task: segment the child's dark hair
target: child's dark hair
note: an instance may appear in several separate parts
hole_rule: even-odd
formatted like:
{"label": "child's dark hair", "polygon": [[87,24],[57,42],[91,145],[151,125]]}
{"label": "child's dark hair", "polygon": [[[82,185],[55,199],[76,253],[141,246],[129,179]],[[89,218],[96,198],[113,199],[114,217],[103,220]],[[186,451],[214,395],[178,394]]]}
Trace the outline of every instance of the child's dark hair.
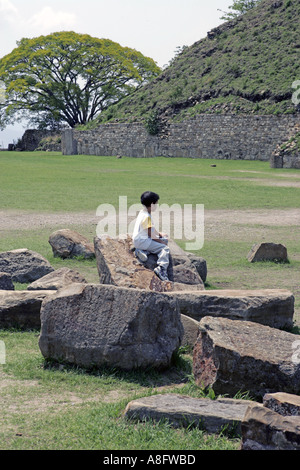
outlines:
{"label": "child's dark hair", "polygon": [[155,204],[159,199],[159,195],[155,193],[150,191],[145,191],[141,196],[141,202],[144,206],[149,207],[150,207],[152,203]]}

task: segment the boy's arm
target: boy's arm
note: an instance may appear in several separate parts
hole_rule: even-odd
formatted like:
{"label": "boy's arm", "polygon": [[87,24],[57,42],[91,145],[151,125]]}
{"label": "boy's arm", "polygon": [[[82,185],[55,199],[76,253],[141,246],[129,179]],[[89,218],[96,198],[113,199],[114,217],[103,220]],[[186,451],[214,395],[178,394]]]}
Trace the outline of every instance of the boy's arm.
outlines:
{"label": "boy's arm", "polygon": [[154,228],[155,232],[153,236],[152,232],[152,228],[150,227],[148,227],[148,237],[157,242],[167,245],[167,244],[161,237],[160,239],[160,235]]}

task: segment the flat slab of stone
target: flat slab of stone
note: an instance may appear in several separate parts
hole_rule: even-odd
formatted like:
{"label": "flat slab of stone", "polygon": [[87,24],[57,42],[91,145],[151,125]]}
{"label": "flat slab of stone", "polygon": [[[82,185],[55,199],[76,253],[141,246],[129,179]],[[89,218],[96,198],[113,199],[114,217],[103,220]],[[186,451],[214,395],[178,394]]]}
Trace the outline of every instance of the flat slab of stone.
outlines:
{"label": "flat slab of stone", "polygon": [[224,317],[234,320],[246,320],[281,329],[290,329],[293,327],[294,307],[294,295],[288,290],[269,290],[211,290],[192,292],[179,292],[167,294],[174,297],[178,300],[180,311],[183,314],[199,321],[206,316]]}
{"label": "flat slab of stone", "polygon": [[270,409],[257,403],[249,404],[249,406],[241,425],[242,433],[242,439],[241,450],[300,450],[300,416],[283,416]]}
{"label": "flat slab of stone", "polygon": [[66,286],[73,283],[86,283],[86,281],[81,274],[73,270],[66,267],[63,267],[52,272],[32,283],[27,287],[27,290],[57,290]]}
{"label": "flat slab of stone", "polygon": [[53,291],[40,291],[36,292],[22,291],[6,291],[0,290],[0,328],[10,328],[15,327],[23,329],[39,329],[41,325],[40,318],[40,312],[42,303],[44,299],[53,294]]}
{"label": "flat slab of stone", "polygon": [[[155,274],[153,270],[156,265],[154,255],[149,255],[147,262],[143,265],[135,256],[132,247],[132,240],[130,236],[113,238],[106,236],[101,238],[95,237],[94,244],[100,283],[132,288],[143,289],[161,292],[188,290],[204,290],[204,284],[199,274],[187,256],[181,254],[177,255],[178,266],[177,264],[174,269],[178,269],[173,276],[172,252],[171,250],[170,265],[168,272],[170,281],[161,281]],[[182,257],[182,265],[179,267],[179,257]]]}
{"label": "flat slab of stone", "polygon": [[197,385],[204,387],[210,386],[217,394],[227,394],[232,397],[238,392],[249,392],[252,397],[262,397],[267,393],[274,393],[278,390],[296,395],[300,393],[300,362],[293,361],[293,346],[300,336],[253,322],[234,320],[223,318],[205,317],[199,323],[199,334],[193,352],[193,371]]}
{"label": "flat slab of stone", "polygon": [[24,248],[0,253],[0,272],[5,272],[11,275],[13,281],[21,283],[30,283],[54,271],[54,269],[46,259],[40,254]]}
{"label": "flat slab of stone", "polygon": [[85,237],[79,233],[75,231],[68,229],[61,229],[51,234],[49,238],[49,243],[52,247],[53,255],[64,259],[67,258],[79,257],[81,256],[88,259],[95,257],[94,248],[92,243]]}
{"label": "flat slab of stone", "polygon": [[213,400],[206,398],[190,398],[192,397],[176,394],[160,394],[131,401],[127,406],[125,410],[125,416],[130,419],[134,419],[142,421],[149,420],[167,420],[172,426],[177,427],[181,426],[186,427],[197,427],[202,429],[209,433],[218,433],[225,429],[228,431],[235,431],[237,435],[241,435],[241,423],[249,406],[250,402],[246,400],[238,400],[226,398]]}
{"label": "flat slab of stone", "polygon": [[285,246],[281,244],[270,243],[261,243],[253,245],[247,257],[248,261],[253,262],[267,261],[278,262],[288,262],[287,250]]}
{"label": "flat slab of stone", "polygon": [[67,287],[58,291],[43,302],[41,310],[41,330],[39,345],[43,356],[48,359],[60,360],[86,368],[104,366],[108,366],[128,370],[152,367],[158,369],[162,369],[170,366],[173,354],[180,346],[183,334],[183,329],[177,304],[175,300],[170,301],[164,294],[142,290],[123,288],[110,285],[82,284],[72,284]]}

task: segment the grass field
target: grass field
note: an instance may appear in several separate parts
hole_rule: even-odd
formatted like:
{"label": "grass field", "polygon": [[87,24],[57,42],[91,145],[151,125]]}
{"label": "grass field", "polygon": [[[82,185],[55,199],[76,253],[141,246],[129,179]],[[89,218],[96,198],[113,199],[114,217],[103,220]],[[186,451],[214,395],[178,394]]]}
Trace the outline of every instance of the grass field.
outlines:
{"label": "grass field", "polygon": [[[266,162],[180,159],[138,159],[84,156],[63,157],[57,153],[28,153],[0,152],[0,251],[25,247],[40,253],[48,259],[54,268],[69,266],[81,272],[89,282],[99,282],[95,261],[69,260],[63,261],[53,257],[48,240],[50,234],[61,227],[75,229],[92,240],[95,235],[97,220],[95,215],[98,204],[109,203],[118,208],[119,196],[127,196],[129,205],[139,202],[140,194],[147,188],[160,194],[160,203],[205,204],[205,240],[203,248],[196,253],[207,259],[208,273],[206,288],[287,288],[295,294],[295,333],[299,333],[300,319],[300,239],[300,173],[295,170],[272,170]],[[45,363],[38,348],[38,331],[22,331],[0,330],[0,338],[6,345],[6,365],[0,365],[1,408],[0,449],[89,449],[154,450],[238,449],[240,440],[225,435],[211,436],[199,430],[173,429],[165,423],[134,423],[125,421],[122,414],[127,403],[134,398],[164,391],[203,396],[203,391],[193,383],[190,356],[182,351],[173,367],[166,372],[126,373],[104,369],[90,372],[69,367]],[[246,257],[252,245],[260,240],[286,244],[290,263],[284,264],[264,263],[250,264]],[[24,289],[27,285],[16,285],[17,289]],[[176,241],[184,248],[184,240]]]}

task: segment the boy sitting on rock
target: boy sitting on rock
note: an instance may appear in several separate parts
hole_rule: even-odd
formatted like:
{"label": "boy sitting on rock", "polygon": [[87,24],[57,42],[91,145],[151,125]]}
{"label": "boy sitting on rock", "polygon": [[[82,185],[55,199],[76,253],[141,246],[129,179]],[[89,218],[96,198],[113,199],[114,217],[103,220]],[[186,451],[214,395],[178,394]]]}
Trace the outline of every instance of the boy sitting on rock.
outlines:
{"label": "boy sitting on rock", "polygon": [[167,269],[169,265],[169,260],[170,250],[168,246],[168,240],[166,234],[160,233],[155,229],[151,214],[156,210],[158,199],[159,201],[159,195],[150,191],[146,191],[141,196],[141,202],[144,207],[140,212],[137,218],[132,236],[135,249],[135,254],[141,262],[147,262],[147,255],[152,253],[158,255],[157,266],[154,270],[155,274],[163,281],[168,281]]}

